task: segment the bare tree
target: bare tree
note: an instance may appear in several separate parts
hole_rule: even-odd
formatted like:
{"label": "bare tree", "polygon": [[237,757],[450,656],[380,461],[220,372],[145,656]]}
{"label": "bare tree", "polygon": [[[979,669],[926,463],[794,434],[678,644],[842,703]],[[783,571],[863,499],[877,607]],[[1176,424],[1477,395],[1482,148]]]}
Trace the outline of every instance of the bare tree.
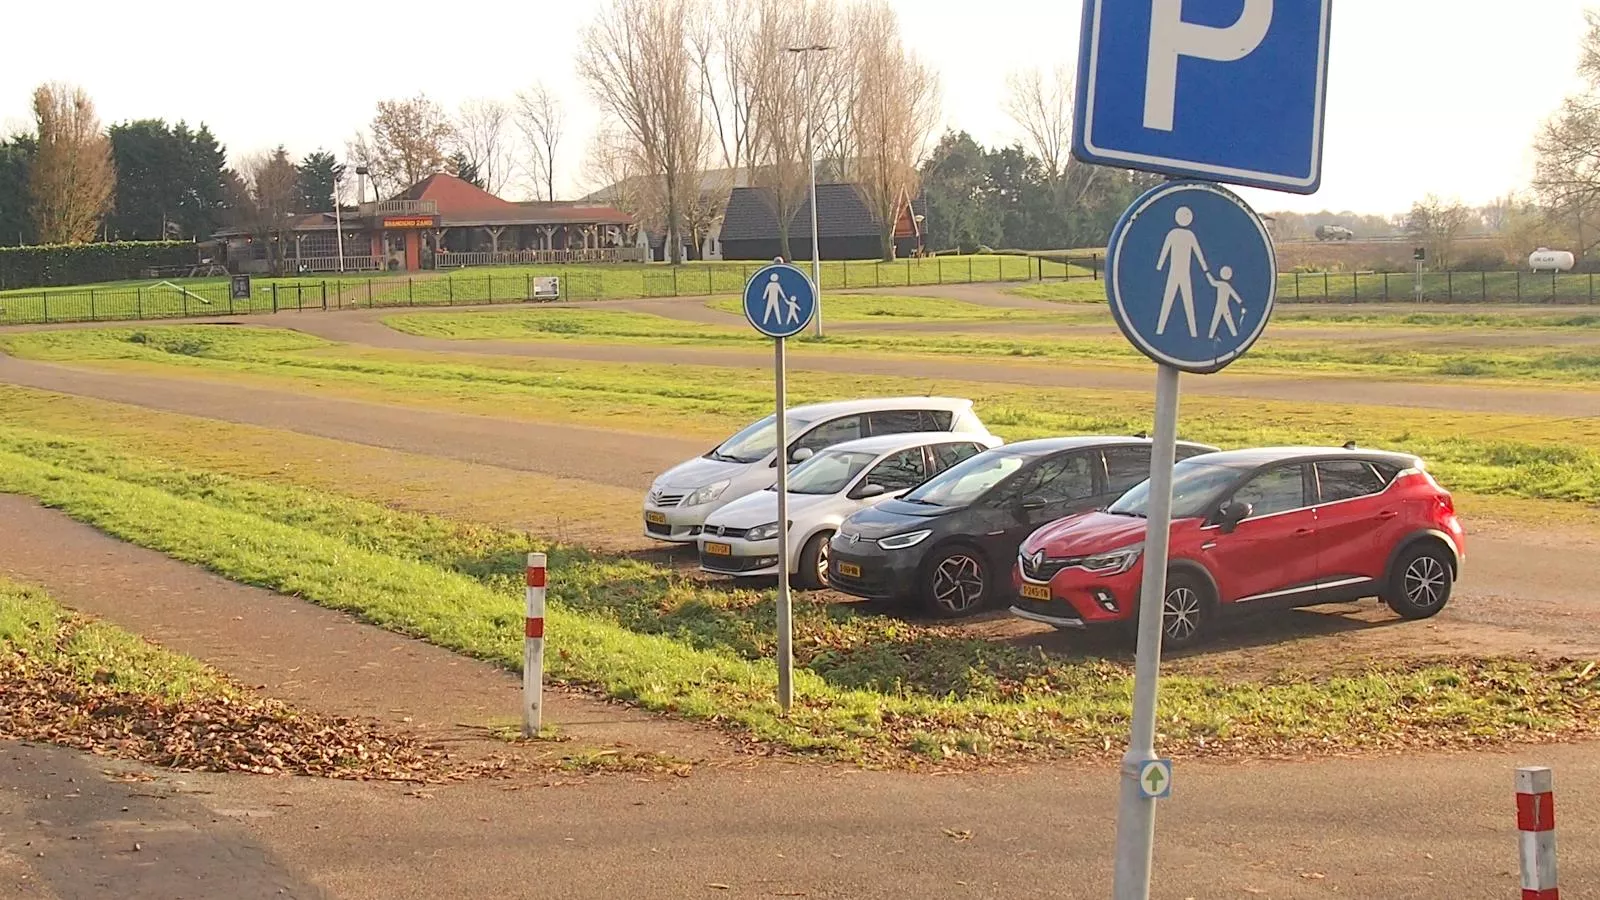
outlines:
{"label": "bare tree", "polygon": [[757,3],[749,0],[711,0],[700,6],[701,15],[690,37],[691,46],[710,127],[720,147],[722,167],[734,170],[743,169],[748,180],[753,177],[756,164],[752,122],[757,93],[755,73],[750,70],[759,62],[752,45],[756,35]]}
{"label": "bare tree", "polygon": [[463,102],[457,112],[455,151],[462,155],[481,180],[484,189],[497,195],[504,190],[513,172],[514,146],[514,135],[508,127],[511,123],[512,115],[506,104],[494,99],[476,99]]}
{"label": "bare tree", "polygon": [[1070,156],[1070,145],[1073,120],[1073,83],[1071,71],[1065,65],[1057,65],[1047,78],[1039,68],[1033,68],[1011,73],[1007,78],[1008,95],[1003,108],[1025,135],[1027,147],[1043,164],[1048,178],[1054,182],[1065,172]]}
{"label": "bare tree", "polygon": [[555,165],[557,152],[563,137],[565,118],[560,99],[541,83],[535,83],[532,88],[518,94],[517,124],[531,150],[532,168],[536,199],[555,200]]}
{"label": "bare tree", "polygon": [[1585,255],[1600,239],[1600,154],[1600,10],[1586,11],[1587,30],[1581,42],[1578,72],[1588,83],[1583,91],[1567,98],[1555,114],[1546,122],[1535,140],[1536,166],[1533,188],[1548,216],[1572,229],[1576,237],[1575,253]]}
{"label": "bare tree", "polygon": [[457,137],[456,130],[443,108],[422,93],[412,99],[379,101],[368,134],[358,136],[349,146],[349,156],[356,164],[368,166],[379,194],[397,194],[433,174],[444,171]]}
{"label": "bare tree", "polygon": [[695,76],[688,40],[688,23],[694,19],[690,0],[609,0],[583,34],[577,68],[604,112],[613,117],[635,146],[649,176],[660,179],[664,200],[664,224],[670,262],[682,262],[683,213],[687,192],[700,190],[696,174],[702,165],[706,133],[699,81]]}
{"label": "bare tree", "polygon": [[81,88],[58,83],[42,85],[35,90],[33,104],[37,130],[37,146],[28,180],[37,239],[44,244],[82,243],[92,241],[112,202],[117,178],[109,139],[101,127],[92,102]]}
{"label": "bare tree", "polygon": [[748,139],[751,163],[751,184],[759,189],[776,222],[781,256],[792,260],[790,226],[808,196],[809,164],[804,104],[795,100],[810,97],[804,73],[807,60],[786,50],[809,39],[806,25],[809,17],[805,8],[783,0],[756,0],[757,6],[743,44],[748,59],[742,68],[751,100]]}
{"label": "bare tree", "polygon": [[247,230],[267,247],[269,265],[273,273],[282,273],[290,251],[291,227],[299,207],[299,171],[284,148],[280,146],[273,151],[251,155],[241,162],[239,169],[243,182],[243,205],[237,212],[239,225]]}
{"label": "bare tree", "polygon": [[857,98],[851,113],[857,155],[853,179],[861,196],[880,225],[884,261],[894,260],[896,227],[919,186],[918,165],[925,152],[937,116],[938,88],[935,74],[903,46],[894,12],[881,0],[873,0],[853,36],[859,43],[855,53],[859,67]]}
{"label": "bare tree", "polygon": [[1449,269],[1453,242],[1467,231],[1477,217],[1474,211],[1455,199],[1445,200],[1433,194],[1429,194],[1414,204],[1405,218],[1405,234],[1425,243],[1435,268],[1442,270]]}

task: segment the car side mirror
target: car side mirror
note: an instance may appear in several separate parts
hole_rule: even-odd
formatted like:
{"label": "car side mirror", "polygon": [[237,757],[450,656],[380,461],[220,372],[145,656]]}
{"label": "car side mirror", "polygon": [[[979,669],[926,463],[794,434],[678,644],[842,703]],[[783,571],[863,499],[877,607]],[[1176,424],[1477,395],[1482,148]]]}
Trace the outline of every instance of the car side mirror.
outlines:
{"label": "car side mirror", "polygon": [[882,496],[887,492],[885,487],[880,484],[870,483],[861,487],[858,491],[856,495],[858,499],[864,499]]}
{"label": "car side mirror", "polygon": [[1021,499],[1019,506],[1023,511],[1032,511],[1044,508],[1048,503],[1043,497],[1037,496],[1028,496]]}
{"label": "car side mirror", "polygon": [[1253,512],[1253,505],[1249,503],[1234,502],[1224,506],[1218,513],[1218,523],[1222,533],[1232,533],[1244,519],[1249,518]]}
{"label": "car side mirror", "polygon": [[790,459],[793,463],[797,463],[805,461],[815,455],[813,449],[806,447],[800,447],[791,452]]}

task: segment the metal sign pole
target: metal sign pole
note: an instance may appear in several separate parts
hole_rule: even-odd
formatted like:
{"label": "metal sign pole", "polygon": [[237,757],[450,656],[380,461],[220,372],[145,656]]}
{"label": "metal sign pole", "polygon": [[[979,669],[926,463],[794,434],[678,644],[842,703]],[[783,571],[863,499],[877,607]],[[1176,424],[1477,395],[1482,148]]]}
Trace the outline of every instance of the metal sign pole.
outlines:
{"label": "metal sign pole", "polygon": [[792,608],[790,590],[790,559],[788,529],[787,473],[789,458],[786,423],[786,340],[780,337],[775,339],[776,449],[778,511],[777,665],[778,671],[778,701],[785,714],[791,709],[793,697]]}
{"label": "metal sign pole", "polygon": [[1157,759],[1154,746],[1159,673],[1171,514],[1172,485],[1179,397],[1179,369],[1161,364],[1158,369],[1144,560],[1140,595],[1131,740],[1122,762],[1116,843],[1113,897],[1117,900],[1147,900],[1149,893],[1154,834],[1156,800],[1140,788],[1148,764]]}

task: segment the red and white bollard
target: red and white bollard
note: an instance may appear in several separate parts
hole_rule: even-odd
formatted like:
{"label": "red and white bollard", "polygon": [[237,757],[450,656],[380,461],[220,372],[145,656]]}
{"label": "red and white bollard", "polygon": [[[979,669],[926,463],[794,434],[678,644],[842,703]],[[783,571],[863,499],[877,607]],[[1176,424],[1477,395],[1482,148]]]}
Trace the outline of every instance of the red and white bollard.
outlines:
{"label": "red and white bollard", "polygon": [[522,733],[524,737],[534,737],[542,728],[542,687],[547,570],[547,558],[545,553],[528,553],[526,573],[526,607],[523,686],[523,714]]}
{"label": "red and white bollard", "polygon": [[1552,771],[1546,767],[1523,767],[1516,770],[1517,809],[1520,849],[1522,900],[1559,900],[1556,853]]}

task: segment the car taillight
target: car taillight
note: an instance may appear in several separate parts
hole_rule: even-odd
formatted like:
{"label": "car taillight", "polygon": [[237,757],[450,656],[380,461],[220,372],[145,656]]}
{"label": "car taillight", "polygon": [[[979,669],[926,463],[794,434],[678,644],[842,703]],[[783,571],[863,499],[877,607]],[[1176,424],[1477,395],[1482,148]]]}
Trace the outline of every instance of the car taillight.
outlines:
{"label": "car taillight", "polygon": [[1444,493],[1438,496],[1438,502],[1441,508],[1444,513],[1453,515],[1455,512],[1453,498],[1449,493]]}

